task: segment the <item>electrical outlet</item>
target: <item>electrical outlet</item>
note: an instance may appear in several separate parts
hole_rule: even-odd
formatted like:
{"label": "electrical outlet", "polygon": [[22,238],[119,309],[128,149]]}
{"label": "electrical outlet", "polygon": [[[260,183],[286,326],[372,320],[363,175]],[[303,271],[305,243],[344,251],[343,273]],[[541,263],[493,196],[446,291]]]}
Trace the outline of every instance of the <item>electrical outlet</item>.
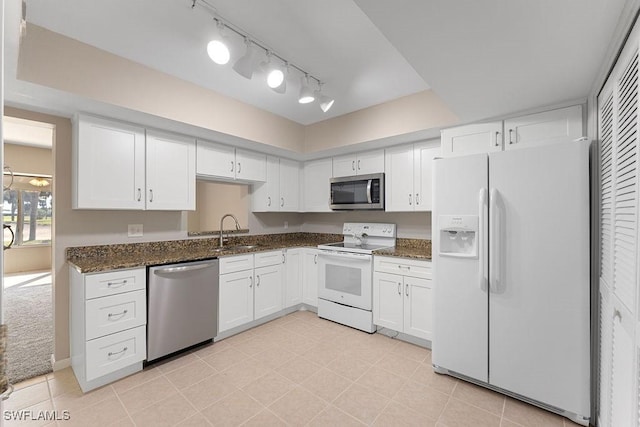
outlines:
{"label": "electrical outlet", "polygon": [[288,221],[284,221],[284,229],[288,229]]}
{"label": "electrical outlet", "polygon": [[128,237],[142,237],[143,235],[143,224],[129,224],[128,227]]}

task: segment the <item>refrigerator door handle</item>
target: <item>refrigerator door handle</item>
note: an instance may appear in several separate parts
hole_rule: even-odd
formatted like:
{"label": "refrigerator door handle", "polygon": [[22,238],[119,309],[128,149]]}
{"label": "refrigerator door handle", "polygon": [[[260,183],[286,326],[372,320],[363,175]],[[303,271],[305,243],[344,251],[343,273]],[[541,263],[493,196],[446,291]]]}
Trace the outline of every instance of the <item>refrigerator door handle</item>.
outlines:
{"label": "refrigerator door handle", "polygon": [[485,235],[486,229],[485,225],[486,221],[487,193],[487,188],[481,188],[479,192],[478,206],[479,214],[478,243],[479,282],[479,286],[482,291],[487,291],[486,263],[485,242],[486,237]]}
{"label": "refrigerator door handle", "polygon": [[497,217],[497,204],[498,192],[495,188],[491,188],[489,196],[490,203],[489,208],[490,215],[489,222],[489,227],[491,235],[490,237],[489,270],[489,288],[490,292],[498,292],[499,272],[499,254],[500,256],[499,239],[500,237]]}

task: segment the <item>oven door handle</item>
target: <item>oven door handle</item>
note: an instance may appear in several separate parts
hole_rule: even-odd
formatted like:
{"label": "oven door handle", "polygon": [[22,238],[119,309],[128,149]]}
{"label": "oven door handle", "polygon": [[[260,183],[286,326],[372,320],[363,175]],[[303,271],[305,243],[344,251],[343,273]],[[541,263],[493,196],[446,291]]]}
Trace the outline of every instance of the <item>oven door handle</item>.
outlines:
{"label": "oven door handle", "polygon": [[372,204],[372,179],[369,179],[367,182],[367,200],[368,204]]}
{"label": "oven door handle", "polygon": [[319,258],[328,257],[332,258],[353,259],[363,260],[372,256],[369,254],[350,253],[319,249]]}

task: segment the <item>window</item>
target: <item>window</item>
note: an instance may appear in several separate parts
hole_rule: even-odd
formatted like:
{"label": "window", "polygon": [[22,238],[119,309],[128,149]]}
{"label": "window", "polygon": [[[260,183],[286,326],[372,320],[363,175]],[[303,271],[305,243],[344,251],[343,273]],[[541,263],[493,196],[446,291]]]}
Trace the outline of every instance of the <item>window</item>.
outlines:
{"label": "window", "polygon": [[[52,227],[52,206],[51,177],[21,175],[16,177],[11,189],[4,192],[3,209],[3,223],[10,225],[15,235],[13,247],[35,245],[51,243]],[[4,234],[4,244],[9,245],[11,237],[7,230]]]}

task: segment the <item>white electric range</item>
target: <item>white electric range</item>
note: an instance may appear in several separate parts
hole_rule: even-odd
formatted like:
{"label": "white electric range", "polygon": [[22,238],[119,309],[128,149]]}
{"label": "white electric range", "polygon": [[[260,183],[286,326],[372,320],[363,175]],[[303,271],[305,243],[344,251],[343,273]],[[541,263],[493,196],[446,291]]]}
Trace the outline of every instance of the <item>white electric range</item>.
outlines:
{"label": "white electric range", "polygon": [[396,224],[380,223],[344,223],[343,228],[343,241],[329,244],[319,245],[318,263],[319,265],[318,316],[330,320],[371,333],[375,332],[376,328],[373,323],[372,302],[373,251],[393,247],[396,241]]}

